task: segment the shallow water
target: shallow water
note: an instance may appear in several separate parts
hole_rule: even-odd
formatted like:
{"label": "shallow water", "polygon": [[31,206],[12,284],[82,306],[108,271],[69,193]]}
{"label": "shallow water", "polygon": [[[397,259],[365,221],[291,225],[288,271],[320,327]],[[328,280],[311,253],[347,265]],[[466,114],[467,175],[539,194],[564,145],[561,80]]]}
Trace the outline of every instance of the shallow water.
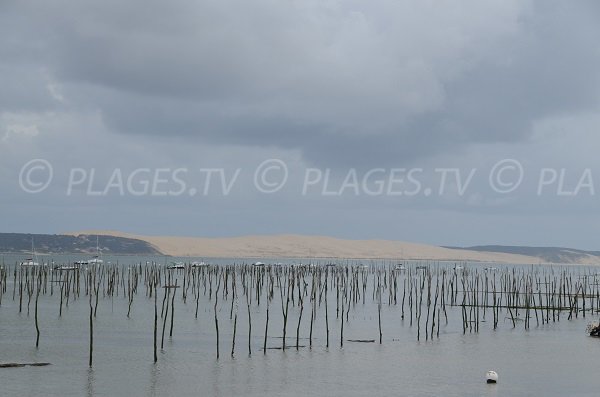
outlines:
{"label": "shallow water", "polygon": [[[463,333],[459,308],[450,309],[448,325],[442,317],[439,339],[416,341],[416,323],[411,328],[408,318],[400,319],[400,306],[383,304],[382,315],[383,344],[346,342],[340,348],[340,321],[335,314],[335,295],[329,297],[330,347],[326,347],[323,305],[318,310],[313,332],[313,347],[295,348],[298,308],[290,307],[287,350],[268,349],[266,355],[262,352],[265,324],[265,302],[252,306],[251,356],[248,352],[248,317],[245,299],[240,299],[237,308],[238,317],[235,355],[231,356],[233,320],[229,318],[231,302],[223,302],[218,309],[220,333],[220,359],[216,359],[215,349],[216,341],[213,307],[207,296],[201,295],[198,319],[194,318],[195,304],[190,296],[186,305],[177,295],[173,338],[168,337],[168,322],[164,349],[159,351],[158,364],[152,362],[154,300],[145,298],[143,286],[133,301],[131,316],[127,318],[127,300],[123,296],[101,299],[94,325],[94,369],[88,369],[89,308],[87,299],[71,300],[60,318],[57,294],[40,298],[39,308],[41,336],[39,349],[35,349],[35,331],[32,301],[28,317],[25,298],[23,313],[18,314],[18,300],[12,301],[12,291],[10,283],[0,307],[0,362],[52,362],[51,366],[0,369],[1,396],[165,396],[169,395],[254,396],[274,395],[279,396],[364,396],[368,395],[453,396],[597,396],[600,385],[596,365],[600,351],[600,340],[588,337],[584,330],[591,316],[568,321],[564,315],[560,322],[537,326],[534,318],[530,330],[524,330],[522,322],[513,330],[512,322],[501,317],[498,331],[492,330],[491,311],[487,312],[488,321],[481,324],[479,333]],[[344,339],[378,339],[377,304],[368,299],[352,308],[344,330]],[[268,347],[281,347],[282,323],[280,298],[276,293],[270,308]],[[300,345],[308,345],[310,306],[305,306],[300,331]],[[499,384],[486,385],[484,374],[489,368],[499,372]]]}

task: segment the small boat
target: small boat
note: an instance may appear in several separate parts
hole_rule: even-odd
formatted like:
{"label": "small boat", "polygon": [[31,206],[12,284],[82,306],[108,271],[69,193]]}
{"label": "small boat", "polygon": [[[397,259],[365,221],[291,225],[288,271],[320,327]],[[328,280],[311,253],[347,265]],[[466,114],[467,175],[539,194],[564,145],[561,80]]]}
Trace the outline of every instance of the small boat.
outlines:
{"label": "small boat", "polygon": [[491,370],[486,372],[486,382],[489,384],[493,384],[497,383],[498,379],[498,375],[495,371],[491,371]]}
{"label": "small boat", "polygon": [[100,257],[97,255],[88,261],[88,264],[102,264],[103,262],[103,260],[98,258]]}
{"label": "small boat", "polygon": [[32,258],[28,258],[26,259],[20,263],[20,266],[38,266],[40,265],[39,262],[34,261],[34,259]]}
{"label": "small boat", "polygon": [[83,260],[79,260],[74,262],[74,265],[98,265],[103,264],[103,260],[101,258],[100,260],[99,240],[99,236],[97,236],[96,256],[95,254],[92,258],[93,259]]}
{"label": "small boat", "polygon": [[172,264],[167,266],[167,269],[171,270],[174,269],[185,269],[185,265],[183,263],[177,262],[173,262]]}
{"label": "small boat", "polygon": [[263,267],[266,265],[262,262],[259,261],[254,263],[253,262],[252,266],[257,267]]}
{"label": "small boat", "polygon": [[416,270],[427,270],[427,267],[425,266],[418,266],[417,265]]}
{"label": "small boat", "polygon": [[395,266],[394,270],[397,271],[405,271],[406,269],[404,265],[403,264],[399,264]]}
{"label": "small boat", "polygon": [[34,243],[34,241],[32,237],[31,244],[31,256],[20,263],[20,266],[40,266],[40,264],[37,260],[37,256],[35,252]]}
{"label": "small boat", "polygon": [[79,266],[73,265],[74,266],[64,265],[62,266],[56,266],[53,268],[54,270],[63,271],[71,271],[78,270],[79,268]]}
{"label": "small boat", "polygon": [[208,263],[207,265],[206,263],[202,261],[203,262],[194,262],[190,265],[193,267],[208,267]]}

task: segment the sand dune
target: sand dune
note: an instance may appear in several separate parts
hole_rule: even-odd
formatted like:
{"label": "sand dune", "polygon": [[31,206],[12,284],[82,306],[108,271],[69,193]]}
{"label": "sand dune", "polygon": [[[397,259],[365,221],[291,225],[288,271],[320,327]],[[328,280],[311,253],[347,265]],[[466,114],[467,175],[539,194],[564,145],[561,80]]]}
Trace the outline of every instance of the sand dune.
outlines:
{"label": "sand dune", "polygon": [[120,232],[95,230],[66,234],[90,234],[109,235],[141,239],[155,246],[158,250],[167,255],[178,256],[213,257],[246,258],[260,258],[295,257],[377,259],[439,260],[474,261],[509,263],[539,263],[540,259],[536,257],[516,254],[483,252],[444,248],[436,246],[389,240],[348,240],[322,236],[288,235],[270,235],[217,238],[160,236],[148,236],[129,234]]}

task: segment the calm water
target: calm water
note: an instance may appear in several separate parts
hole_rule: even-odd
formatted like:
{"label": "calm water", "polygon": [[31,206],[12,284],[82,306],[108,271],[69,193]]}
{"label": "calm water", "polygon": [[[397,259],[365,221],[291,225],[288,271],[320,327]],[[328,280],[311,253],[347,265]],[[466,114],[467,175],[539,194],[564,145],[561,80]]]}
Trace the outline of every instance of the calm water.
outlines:
{"label": "calm water", "polygon": [[[84,297],[70,302],[59,318],[59,296],[40,298],[40,347],[36,350],[33,303],[28,317],[25,298],[23,313],[18,314],[18,298],[13,301],[11,283],[0,307],[0,362],[52,362],[51,366],[0,369],[0,396],[186,396],[199,395],[222,396],[334,396],[399,395],[422,396],[598,396],[600,391],[597,363],[600,357],[600,340],[588,337],[584,330],[591,317],[567,321],[566,315],[557,323],[537,327],[533,319],[531,330],[525,331],[521,322],[514,330],[510,320],[501,319],[498,330],[492,331],[491,312],[478,333],[462,333],[459,308],[449,309],[449,324],[441,323],[439,340],[416,342],[416,325],[410,327],[408,318],[400,320],[400,306],[388,306],[386,300],[382,310],[383,344],[346,342],[340,349],[340,320],[335,317],[335,295],[329,297],[330,347],[326,349],[323,307],[319,308],[314,327],[313,348],[294,349],[299,309],[290,306],[288,329],[288,349],[262,351],[265,323],[264,304],[252,306],[251,357],[248,353],[248,315],[244,298],[237,305],[238,318],[235,356],[231,356],[233,320],[229,319],[230,301],[218,306],[221,357],[216,360],[215,349],[216,340],[213,307],[207,296],[201,296],[198,319],[194,318],[195,304],[192,296],[185,305],[178,294],[176,301],[173,339],[165,335],[165,345],[156,364],[152,362],[154,301],[145,298],[143,284],[133,303],[131,317],[127,318],[127,299],[122,296],[100,300],[95,326],[94,369],[88,369],[88,302]],[[367,302],[352,308],[344,332],[344,339],[378,339],[377,306],[368,295]],[[277,292],[271,305],[268,347],[281,347],[282,326],[281,303]],[[308,345],[310,306],[305,306],[300,332],[300,344]],[[486,385],[484,375],[487,369],[497,370],[501,379],[497,385]],[[117,258],[121,263],[136,262],[144,258]]]}

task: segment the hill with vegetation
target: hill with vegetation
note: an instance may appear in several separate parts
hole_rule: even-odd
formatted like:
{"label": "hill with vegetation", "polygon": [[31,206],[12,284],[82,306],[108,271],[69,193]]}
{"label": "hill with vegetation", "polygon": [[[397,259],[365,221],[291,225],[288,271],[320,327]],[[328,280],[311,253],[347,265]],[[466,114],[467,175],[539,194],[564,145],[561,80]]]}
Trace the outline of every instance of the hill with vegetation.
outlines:
{"label": "hill with vegetation", "polygon": [[85,253],[92,254],[97,252],[97,250],[103,254],[128,254],[151,255],[161,254],[161,252],[148,242],[138,239],[125,237],[105,235],[84,234],[76,235],[42,234],[8,233],[0,233],[0,252],[7,253],[31,253],[33,244],[33,248],[36,253]]}

